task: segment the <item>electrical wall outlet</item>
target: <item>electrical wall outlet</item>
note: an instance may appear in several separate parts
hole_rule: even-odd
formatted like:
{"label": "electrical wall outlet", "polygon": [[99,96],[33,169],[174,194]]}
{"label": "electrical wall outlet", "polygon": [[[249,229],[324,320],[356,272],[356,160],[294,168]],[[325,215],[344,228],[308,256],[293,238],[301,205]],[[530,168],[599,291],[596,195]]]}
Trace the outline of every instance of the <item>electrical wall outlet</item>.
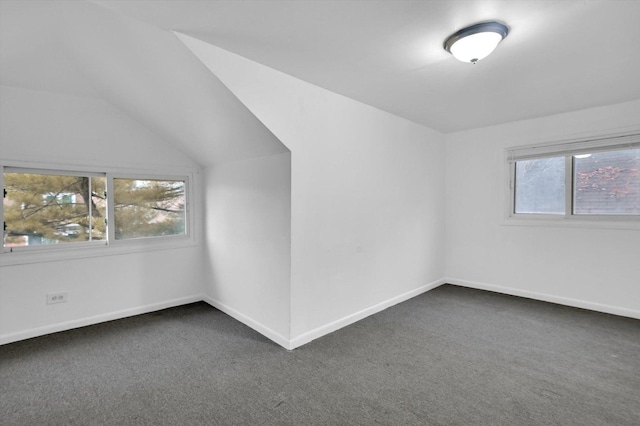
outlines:
{"label": "electrical wall outlet", "polygon": [[66,292],[61,292],[57,293],[51,293],[47,294],[46,304],[47,303],[48,304],[63,303],[68,301],[68,293]]}

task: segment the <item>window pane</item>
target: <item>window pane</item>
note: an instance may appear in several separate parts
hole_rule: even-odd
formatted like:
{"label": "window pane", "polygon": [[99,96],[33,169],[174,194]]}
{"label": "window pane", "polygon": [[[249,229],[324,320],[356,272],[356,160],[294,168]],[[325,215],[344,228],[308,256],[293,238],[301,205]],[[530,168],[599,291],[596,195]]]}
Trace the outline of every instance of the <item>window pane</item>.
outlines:
{"label": "window pane", "polygon": [[185,180],[151,180],[129,179],[114,179],[115,238],[119,240],[126,239],[185,234],[185,206],[186,202],[185,193]]}
{"label": "window pane", "polygon": [[3,201],[4,215],[6,226],[3,243],[5,247],[13,247],[54,244],[95,240],[102,240],[106,238],[104,218],[106,214],[106,202],[104,198],[105,177],[85,177],[28,173],[13,173],[4,173],[4,182],[7,194]]}
{"label": "window pane", "polygon": [[515,213],[540,214],[565,214],[565,161],[564,157],[549,158],[520,161],[516,162],[515,191]]}
{"label": "window pane", "polygon": [[574,214],[640,215],[640,149],[627,149],[574,156]]}

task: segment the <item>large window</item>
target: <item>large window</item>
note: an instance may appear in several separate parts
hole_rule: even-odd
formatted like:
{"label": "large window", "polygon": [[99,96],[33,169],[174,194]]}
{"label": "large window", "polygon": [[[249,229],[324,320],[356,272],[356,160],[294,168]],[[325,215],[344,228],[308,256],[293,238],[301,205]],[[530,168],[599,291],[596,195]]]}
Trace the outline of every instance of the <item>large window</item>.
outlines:
{"label": "large window", "polygon": [[100,245],[104,246],[118,243],[167,240],[184,238],[189,235],[188,193],[188,176],[166,177],[88,172],[66,171],[12,167],[3,167],[1,180],[4,188],[3,202],[0,214],[3,224],[3,253],[12,253]]}
{"label": "large window", "polygon": [[547,145],[520,147],[507,150],[508,159],[510,167],[510,191],[509,216],[533,219],[537,218],[588,219],[640,221],[640,134],[628,135]]}

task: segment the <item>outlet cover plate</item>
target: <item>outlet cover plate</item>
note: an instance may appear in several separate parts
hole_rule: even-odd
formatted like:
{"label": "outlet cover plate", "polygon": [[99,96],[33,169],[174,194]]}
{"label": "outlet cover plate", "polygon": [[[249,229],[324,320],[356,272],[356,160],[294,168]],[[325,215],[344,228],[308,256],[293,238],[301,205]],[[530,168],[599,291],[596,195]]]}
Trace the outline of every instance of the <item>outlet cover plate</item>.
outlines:
{"label": "outlet cover plate", "polygon": [[68,293],[66,292],[59,292],[57,293],[49,293],[47,294],[46,303],[49,304],[63,303],[68,301]]}

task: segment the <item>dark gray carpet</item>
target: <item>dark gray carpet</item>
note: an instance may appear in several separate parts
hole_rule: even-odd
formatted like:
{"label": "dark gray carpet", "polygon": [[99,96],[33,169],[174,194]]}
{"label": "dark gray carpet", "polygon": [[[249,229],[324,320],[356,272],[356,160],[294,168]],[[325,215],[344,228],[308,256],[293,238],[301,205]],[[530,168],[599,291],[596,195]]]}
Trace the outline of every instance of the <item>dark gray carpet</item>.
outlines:
{"label": "dark gray carpet", "polygon": [[0,425],[480,425],[640,425],[640,321],[492,293],[445,285],[288,353],[235,320],[205,304],[199,303],[0,346]]}

